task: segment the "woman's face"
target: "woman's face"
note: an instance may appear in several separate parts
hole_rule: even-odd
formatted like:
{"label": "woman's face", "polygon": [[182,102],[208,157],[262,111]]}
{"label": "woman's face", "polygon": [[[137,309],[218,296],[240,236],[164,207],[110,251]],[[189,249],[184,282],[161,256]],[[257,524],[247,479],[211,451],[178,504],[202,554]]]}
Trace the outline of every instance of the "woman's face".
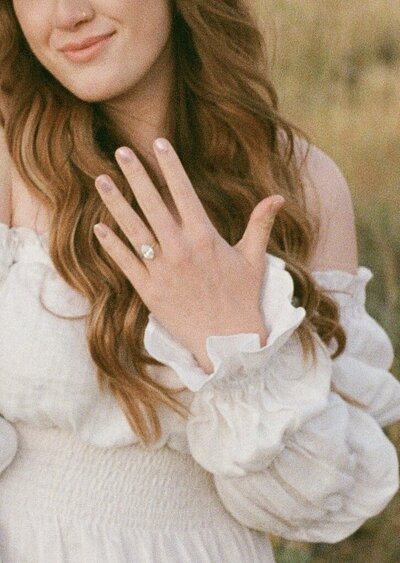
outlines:
{"label": "woman's face", "polygon": [[[143,82],[149,81],[151,75],[159,74],[171,59],[171,0],[13,0],[14,10],[26,39],[33,53],[44,67],[62,84],[76,96],[86,101],[104,101],[132,92]],[[75,50],[80,44],[99,36],[105,36],[104,39],[84,49]]]}

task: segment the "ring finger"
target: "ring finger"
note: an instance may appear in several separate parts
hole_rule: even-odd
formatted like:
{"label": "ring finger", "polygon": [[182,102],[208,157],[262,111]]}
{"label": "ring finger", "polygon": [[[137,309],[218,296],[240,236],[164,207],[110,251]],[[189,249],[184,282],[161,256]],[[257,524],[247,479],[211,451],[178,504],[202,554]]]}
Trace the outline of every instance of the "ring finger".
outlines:
{"label": "ring finger", "polygon": [[127,201],[122,195],[108,175],[101,175],[95,179],[95,185],[103,201],[114,218],[125,234],[140,258],[144,258],[142,246],[147,245],[153,246],[156,245],[159,253],[159,247],[158,242],[154,236],[149,230],[137,213],[131,207]]}

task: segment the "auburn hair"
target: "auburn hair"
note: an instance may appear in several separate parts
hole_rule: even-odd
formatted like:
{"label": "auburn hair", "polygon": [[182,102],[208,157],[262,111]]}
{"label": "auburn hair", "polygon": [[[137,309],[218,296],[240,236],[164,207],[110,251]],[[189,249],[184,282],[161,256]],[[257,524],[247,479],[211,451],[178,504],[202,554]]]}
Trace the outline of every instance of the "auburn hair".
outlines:
{"label": "auburn hair", "polygon": [[[264,35],[246,0],[172,0],[172,36],[176,73],[169,111],[168,135],[211,220],[220,234],[232,245],[240,241],[254,206],[270,194],[282,194],[286,201],[276,217],[267,251],[283,259],[293,279],[296,304],[306,308],[306,317],[297,330],[305,354],[315,356],[314,331],[326,344],[337,341],[333,359],[343,352],[347,337],[340,323],[338,304],[315,281],[305,266],[318,237],[319,221],[311,217],[306,209],[299,154],[295,149],[295,134],[310,143],[306,135],[279,113],[277,93],[269,78],[269,62]],[[128,247],[129,242],[94,188],[94,180],[101,172],[110,175],[132,208],[145,220],[130,187],[115,161],[114,150],[128,142],[106,115],[101,104],[82,101],[61,85],[40,63],[29,48],[14,12],[11,0],[0,2],[0,91],[8,109],[0,114],[10,156],[30,192],[50,210],[49,253],[57,271],[70,286],[86,297],[90,305],[86,320],[86,335],[90,354],[96,365],[99,388],[112,392],[141,442],[147,444],[159,439],[162,431],[156,406],[164,404],[186,419],[190,411],[174,396],[185,388],[171,389],[150,377],[147,366],[160,364],[145,352],[143,338],[149,311],[131,284],[92,234],[95,223],[106,222]],[[131,144],[157,188],[161,187],[145,155]],[[347,402],[364,407],[352,398],[339,393]]]}

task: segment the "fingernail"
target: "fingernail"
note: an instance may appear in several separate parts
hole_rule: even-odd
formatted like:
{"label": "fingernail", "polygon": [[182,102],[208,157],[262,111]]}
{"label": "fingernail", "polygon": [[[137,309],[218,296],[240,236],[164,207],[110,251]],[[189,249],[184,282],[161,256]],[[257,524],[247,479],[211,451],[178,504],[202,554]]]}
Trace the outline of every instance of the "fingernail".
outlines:
{"label": "fingernail", "polygon": [[155,140],[154,145],[155,149],[159,152],[164,153],[168,151],[169,144],[167,140],[163,138],[159,138]]}
{"label": "fingernail", "polygon": [[133,152],[127,147],[122,147],[118,148],[115,154],[122,162],[127,163],[133,160]]}
{"label": "fingernail", "polygon": [[105,238],[107,234],[107,232],[103,225],[101,224],[98,224],[94,225],[94,230],[95,234],[101,238]]}
{"label": "fingernail", "polygon": [[272,206],[273,211],[276,211],[282,204],[285,200],[285,199],[283,196],[279,195],[275,197],[274,197],[273,201]]}
{"label": "fingernail", "polygon": [[96,182],[96,186],[98,186],[102,191],[106,192],[110,192],[113,188],[111,181],[109,180],[107,176],[102,176],[97,178]]}

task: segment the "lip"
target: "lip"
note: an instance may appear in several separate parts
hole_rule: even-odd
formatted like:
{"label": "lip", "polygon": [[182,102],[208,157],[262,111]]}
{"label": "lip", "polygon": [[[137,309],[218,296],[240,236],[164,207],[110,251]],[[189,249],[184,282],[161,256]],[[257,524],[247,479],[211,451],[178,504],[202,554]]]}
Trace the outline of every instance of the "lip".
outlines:
{"label": "lip", "polygon": [[80,43],[69,43],[60,50],[66,57],[74,62],[86,62],[95,58],[106,45],[114,34],[115,32],[89,38]]}

